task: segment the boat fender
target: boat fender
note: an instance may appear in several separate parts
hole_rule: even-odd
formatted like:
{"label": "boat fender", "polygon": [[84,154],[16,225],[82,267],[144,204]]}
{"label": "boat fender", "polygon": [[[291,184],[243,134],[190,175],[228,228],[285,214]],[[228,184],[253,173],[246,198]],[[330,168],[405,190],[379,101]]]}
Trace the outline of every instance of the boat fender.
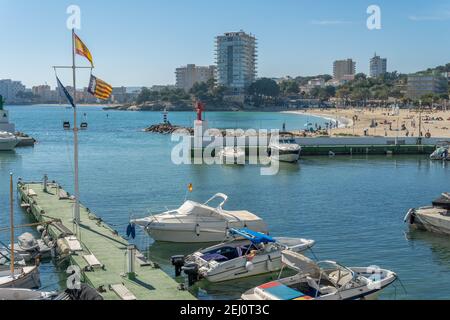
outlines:
{"label": "boat fender", "polygon": [[130,235],[132,239],[135,239],[136,235],[136,229],[134,224],[133,223],[129,223],[129,225],[127,227],[126,233],[127,237],[130,237]]}
{"label": "boat fender", "polygon": [[426,138],[431,138],[431,135],[428,131],[425,135]]}
{"label": "boat fender", "polygon": [[198,223],[195,228],[195,232],[198,238],[200,235],[200,226]]}
{"label": "boat fender", "polygon": [[58,239],[57,242],[57,246],[59,251],[61,255],[68,255],[70,253],[70,249],[66,242],[65,243],[64,239]]}
{"label": "boat fender", "polygon": [[252,250],[247,256],[246,254],[247,261],[252,261],[256,255],[257,254],[257,250]]}
{"label": "boat fender", "polygon": [[41,225],[37,226],[37,231],[42,234],[44,233],[45,229],[45,227]]}
{"label": "boat fender", "polygon": [[252,261],[247,261],[245,265],[245,269],[250,272],[250,271],[254,270],[254,265]]}

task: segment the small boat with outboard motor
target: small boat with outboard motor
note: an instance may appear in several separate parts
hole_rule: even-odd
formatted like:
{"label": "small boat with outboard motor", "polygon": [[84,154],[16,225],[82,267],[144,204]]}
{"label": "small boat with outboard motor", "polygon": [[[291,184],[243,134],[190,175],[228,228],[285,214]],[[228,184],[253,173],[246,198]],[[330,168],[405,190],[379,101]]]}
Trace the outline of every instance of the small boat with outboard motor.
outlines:
{"label": "small boat with outboard motor", "polygon": [[36,239],[31,233],[24,233],[18,237],[18,242],[14,246],[15,252],[27,263],[35,260],[38,258],[41,260],[49,259],[52,255],[50,247],[45,244],[44,240],[40,239]]}
{"label": "small boat with outboard motor", "polygon": [[409,210],[404,218],[404,222],[409,224],[409,225],[418,229],[443,234],[450,235],[450,193],[444,193],[437,199],[432,202],[432,206],[427,206]]}
{"label": "small boat with outboard motor", "polygon": [[246,156],[245,151],[243,148],[239,147],[223,147],[218,153],[218,158],[221,164],[228,165],[245,165],[246,160]]}
{"label": "small boat with outboard motor", "polygon": [[33,290],[29,289],[7,288],[0,288],[0,301],[25,301],[48,300],[54,300],[58,296],[58,292],[46,292]]}
{"label": "small boat with outboard motor", "polygon": [[13,272],[11,266],[0,266],[0,288],[17,288],[32,289],[39,288],[41,284],[40,279],[39,266],[14,266]]}
{"label": "small boat with outboard motor", "polygon": [[391,284],[397,279],[397,275],[393,271],[371,267],[347,267],[333,261],[322,261],[317,263],[306,257],[298,253],[290,251],[282,251],[282,262],[284,266],[297,272],[296,275],[270,282],[251,289],[244,293],[241,297],[244,300],[339,300],[374,299],[385,288]]}
{"label": "small boat with outboard motor", "polygon": [[316,241],[300,238],[274,238],[264,234],[247,229],[231,229],[229,232],[233,239],[198,251],[188,256],[172,256],[172,263],[175,267],[175,272],[178,277],[182,270],[188,277],[190,285],[203,278],[211,282],[219,282],[274,272],[281,269],[281,251],[286,250],[294,252],[302,252],[312,247]]}
{"label": "small boat with outboard motor", "polygon": [[[203,204],[189,200],[177,209],[168,211],[141,219],[132,219],[129,227],[128,234],[133,233],[130,227],[136,225],[140,226],[156,241],[183,243],[194,243],[221,242],[228,238],[228,231],[232,228],[249,228],[258,232],[267,233],[268,229],[266,223],[258,216],[245,210],[233,211],[222,209],[228,199],[227,195],[218,193]],[[210,204],[217,199],[221,201],[217,207],[212,207]]]}

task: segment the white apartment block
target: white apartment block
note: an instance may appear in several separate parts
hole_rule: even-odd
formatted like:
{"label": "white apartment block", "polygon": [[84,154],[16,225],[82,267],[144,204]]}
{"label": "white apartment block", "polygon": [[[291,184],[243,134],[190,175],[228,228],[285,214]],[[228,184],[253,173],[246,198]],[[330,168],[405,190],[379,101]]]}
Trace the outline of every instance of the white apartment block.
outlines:
{"label": "white apartment block", "polygon": [[197,66],[194,64],[188,64],[188,65],[176,69],[176,87],[188,91],[192,88],[195,83],[206,82],[211,79],[215,78],[215,66]]}
{"label": "white apartment block", "polygon": [[20,98],[16,97],[19,92],[25,92],[26,89],[24,85],[19,81],[13,81],[9,79],[3,79],[5,80],[0,80],[0,95],[2,95],[6,103],[12,103],[20,101]]}
{"label": "white apartment block", "polygon": [[216,52],[217,74],[217,83],[230,89],[232,94],[243,94],[246,88],[252,84],[255,80],[257,75],[257,45],[256,38],[252,35],[242,31],[238,32],[232,32],[216,37]]}

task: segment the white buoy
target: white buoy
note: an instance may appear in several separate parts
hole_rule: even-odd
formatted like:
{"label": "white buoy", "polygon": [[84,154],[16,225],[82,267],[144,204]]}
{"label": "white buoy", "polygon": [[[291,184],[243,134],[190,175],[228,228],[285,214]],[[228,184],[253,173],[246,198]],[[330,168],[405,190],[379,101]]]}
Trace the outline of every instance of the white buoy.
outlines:
{"label": "white buoy", "polygon": [[247,261],[245,267],[247,271],[251,271],[254,270],[254,265],[251,261]]}

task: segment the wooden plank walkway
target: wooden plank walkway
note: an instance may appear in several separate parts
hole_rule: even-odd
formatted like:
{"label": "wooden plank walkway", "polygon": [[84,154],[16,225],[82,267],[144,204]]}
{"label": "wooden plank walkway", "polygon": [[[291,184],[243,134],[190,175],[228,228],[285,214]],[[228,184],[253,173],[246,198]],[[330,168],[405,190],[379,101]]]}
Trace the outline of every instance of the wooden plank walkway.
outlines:
{"label": "wooden plank walkway", "polygon": [[[95,288],[104,288],[105,292],[101,293],[105,300],[122,300],[135,298],[139,300],[195,300],[195,297],[186,291],[180,291],[175,280],[161,270],[136,261],[136,278],[132,281],[125,276],[127,259],[126,253],[129,243],[114,230],[82,205],[80,209],[81,220],[80,224],[82,251],[70,256],[71,264],[78,266],[82,271],[82,280]],[[64,193],[56,183],[49,183],[45,193],[43,183],[28,183],[20,181],[17,186],[22,206],[40,222],[48,222],[55,219],[62,222],[49,225],[49,232],[56,239],[60,238],[73,231],[73,213],[74,199],[69,197],[59,197]],[[84,269],[90,266],[90,263],[103,265],[103,267],[96,265],[88,271]],[[123,292],[125,296],[118,296]]]}

